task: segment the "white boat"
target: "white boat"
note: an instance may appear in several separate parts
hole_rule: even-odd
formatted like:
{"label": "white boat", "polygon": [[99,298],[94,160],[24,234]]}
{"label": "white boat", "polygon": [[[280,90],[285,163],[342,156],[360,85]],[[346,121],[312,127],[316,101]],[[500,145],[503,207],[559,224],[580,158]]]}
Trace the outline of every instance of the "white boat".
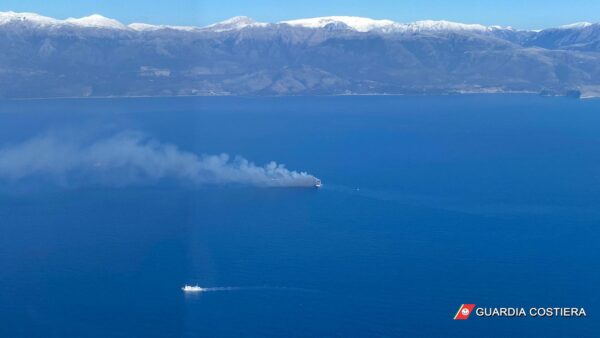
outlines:
{"label": "white boat", "polygon": [[205,289],[197,285],[193,286],[191,285],[187,285],[187,284],[181,289],[185,292],[201,292],[205,291]]}
{"label": "white boat", "polygon": [[320,179],[316,179],[315,184],[314,183],[315,188],[321,188],[322,184]]}

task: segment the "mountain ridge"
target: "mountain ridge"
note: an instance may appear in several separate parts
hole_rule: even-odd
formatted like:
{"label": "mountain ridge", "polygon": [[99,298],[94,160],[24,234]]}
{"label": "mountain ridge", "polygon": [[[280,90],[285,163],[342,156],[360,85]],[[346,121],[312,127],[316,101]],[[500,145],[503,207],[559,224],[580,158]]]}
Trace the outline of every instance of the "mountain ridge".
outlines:
{"label": "mountain ridge", "polygon": [[158,25],[135,23],[129,25],[98,15],[60,20],[31,13],[0,12],[0,44],[12,47],[0,50],[0,98],[52,97],[196,95],[338,95],[361,94],[432,94],[484,92],[534,92],[550,95],[596,96],[600,91],[600,24],[580,23],[537,31],[520,30],[509,27],[462,24],[445,21],[421,21],[405,24],[384,20],[338,16],[295,20],[276,23],[261,23],[247,17],[236,17],[204,27]]}
{"label": "mountain ridge", "polygon": [[[413,29],[466,30],[478,30],[501,29],[520,31],[536,31],[524,29],[516,29],[510,26],[488,25],[473,23],[463,23],[444,20],[432,20],[428,19],[411,22],[403,23],[387,19],[374,19],[366,17],[348,16],[329,16],[284,20],[272,23],[264,22],[259,22],[247,16],[237,16],[218,22],[203,26],[183,25],[169,25],[134,22],[126,25],[115,19],[109,18],[99,14],[93,14],[79,18],[69,18],[62,20],[30,12],[9,12],[0,12],[0,26],[15,21],[29,21],[33,23],[46,25],[55,24],[53,25],[69,24],[100,28],[99,27],[125,30],[133,25],[161,27],[167,28],[174,27],[185,27],[189,29],[203,30],[233,24],[243,24],[231,28],[242,29],[248,27],[264,27],[268,25],[275,25],[286,24],[294,26],[309,28],[321,28],[331,23],[343,23],[356,30],[362,32],[380,29],[384,27],[400,29]],[[556,27],[565,29],[576,28],[585,28],[598,23],[582,22],[577,22]],[[393,30],[381,30],[384,32]]]}

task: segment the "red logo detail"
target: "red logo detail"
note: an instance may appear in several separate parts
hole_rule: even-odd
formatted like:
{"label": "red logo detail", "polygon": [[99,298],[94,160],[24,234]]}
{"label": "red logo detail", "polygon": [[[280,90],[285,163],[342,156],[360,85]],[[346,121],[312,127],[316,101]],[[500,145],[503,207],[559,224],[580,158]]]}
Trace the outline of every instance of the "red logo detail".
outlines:
{"label": "red logo detail", "polygon": [[474,309],[476,305],[474,304],[462,304],[454,317],[454,320],[464,320],[468,319],[471,313]]}

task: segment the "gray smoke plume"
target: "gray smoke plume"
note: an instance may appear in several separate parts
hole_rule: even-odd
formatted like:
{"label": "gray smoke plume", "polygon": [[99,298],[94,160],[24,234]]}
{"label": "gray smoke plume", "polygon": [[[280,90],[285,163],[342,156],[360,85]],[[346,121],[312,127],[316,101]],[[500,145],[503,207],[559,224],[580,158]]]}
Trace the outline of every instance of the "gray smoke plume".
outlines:
{"label": "gray smoke plume", "polygon": [[33,176],[42,176],[55,178],[63,182],[75,179],[97,182],[127,184],[165,179],[175,179],[198,184],[243,184],[268,187],[313,187],[317,179],[308,173],[288,170],[284,165],[271,162],[263,166],[258,166],[241,157],[231,158],[228,154],[212,155],[200,155],[180,150],[175,145],[162,143],[144,136],[139,133],[123,133],[114,136],[87,143],[61,140],[55,136],[38,137],[19,144],[8,146],[0,149],[0,178],[14,181]]}

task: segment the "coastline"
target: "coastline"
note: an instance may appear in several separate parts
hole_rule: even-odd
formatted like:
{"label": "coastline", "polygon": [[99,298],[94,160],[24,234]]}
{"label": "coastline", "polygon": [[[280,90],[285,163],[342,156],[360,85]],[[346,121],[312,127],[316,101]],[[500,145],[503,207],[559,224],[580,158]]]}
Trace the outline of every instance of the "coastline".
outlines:
{"label": "coastline", "polygon": [[165,98],[222,97],[255,98],[262,98],[307,97],[321,97],[364,96],[401,96],[412,97],[435,96],[451,96],[474,95],[533,95],[545,97],[569,97],[584,100],[600,99],[600,94],[582,95],[576,97],[567,93],[561,94],[548,94],[537,91],[490,91],[486,90],[478,91],[465,90],[463,91],[437,92],[423,93],[416,93],[412,92],[408,93],[352,93],[330,94],[309,94],[287,95],[239,95],[227,93],[220,94],[198,95],[120,95],[98,96],[72,96],[50,97],[38,97],[0,98],[0,101],[26,101],[49,100],[75,100],[98,99],[126,99],[149,98]]}

